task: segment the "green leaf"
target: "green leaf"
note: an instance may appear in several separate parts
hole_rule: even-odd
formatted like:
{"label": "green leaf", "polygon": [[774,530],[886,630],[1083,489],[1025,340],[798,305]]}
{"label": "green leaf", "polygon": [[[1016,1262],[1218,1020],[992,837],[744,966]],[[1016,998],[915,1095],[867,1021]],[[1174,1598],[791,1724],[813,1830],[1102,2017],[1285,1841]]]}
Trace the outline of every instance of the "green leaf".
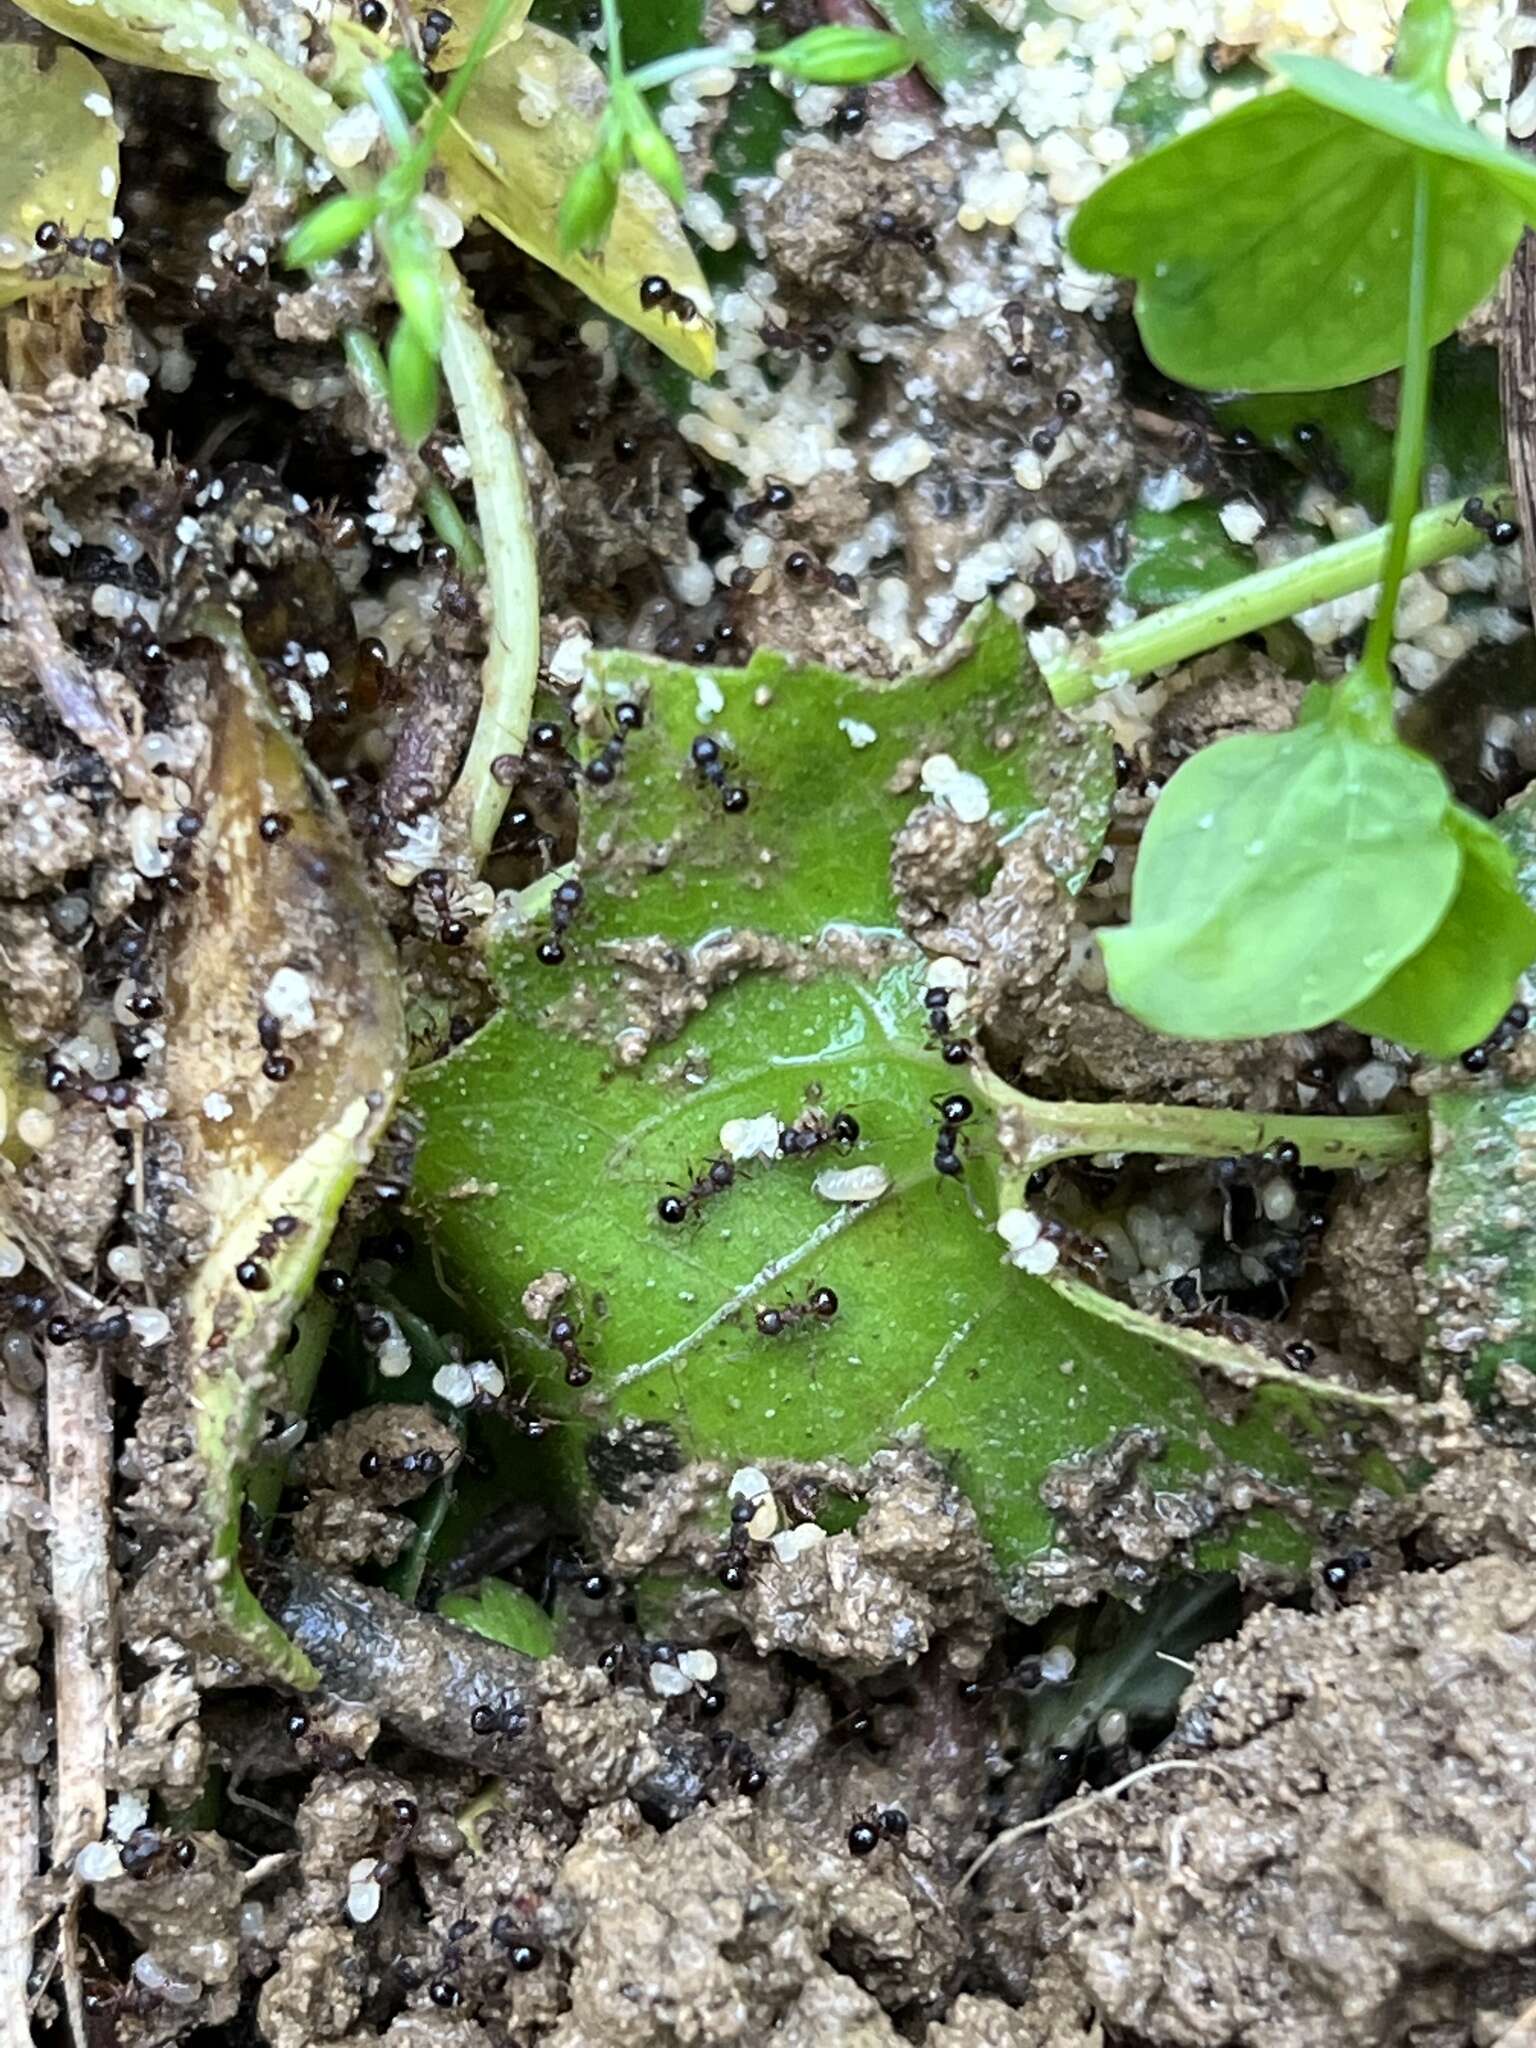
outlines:
{"label": "green leaf", "polygon": [[43,264],[35,234],[46,222],[58,228],[62,236],[109,237],[120,177],[118,139],[108,86],[95,65],[80,52],[66,47],[51,51],[45,67],[43,50],[32,44],[0,43],[0,116],[6,143],[0,154],[0,304],[100,281],[100,269],[77,258]]}
{"label": "green leaf", "polygon": [[882,30],[850,26],[830,25],[808,30],[771,51],[771,68],[810,84],[840,86],[862,85],[910,70],[913,58],[902,38]]}
{"label": "green leaf", "polygon": [[1121,585],[1126,600],[1148,611],[1208,593],[1250,572],[1254,566],[1253,548],[1234,542],[1225,532],[1217,506],[1203,500],[1190,502],[1166,513],[1137,508],[1128,522],[1129,560]]}
{"label": "green leaf", "polygon": [[969,0],[880,0],[879,12],[901,36],[918,68],[936,86],[967,85],[995,74],[1000,67],[1015,62],[1018,38],[1004,31]]}
{"label": "green leaf", "polygon": [[[1234,1459],[1294,1486],[1318,1480],[1281,1419],[1300,1415],[1293,1389],[1269,1386],[1220,1416],[1207,1404],[1197,1375],[1161,1345],[1111,1325],[1000,1262],[1001,1243],[970,1210],[968,1193],[991,1206],[993,1143],[977,1121],[963,1188],[937,1182],[931,1094],[955,1079],[922,1044],[921,971],[906,966],[869,984],[832,972],[805,986],[764,974],[727,989],[689,1027],[685,1061],[666,1049],[639,1068],[617,1068],[606,1050],[505,1011],[465,1047],[415,1077],[411,1106],[425,1119],[414,1190],[448,1281],[470,1315],[503,1343],[515,1378],[531,1380],[536,1408],[569,1419],[548,1441],[573,1492],[587,1487],[586,1435],[633,1417],[668,1425],[686,1456],[744,1460],[865,1456],[903,1431],[921,1430],[972,1498],[1022,1605],[1049,1606],[1054,1594],[1017,1578],[1053,1537],[1038,1488],[1053,1463],[1098,1447],[1132,1424],[1164,1433],[1151,1482],[1169,1492]],[[813,1088],[828,1115],[850,1106],[862,1131],[853,1150],[763,1162],[679,1228],[659,1221],[656,1198],[720,1152],[722,1123],[771,1112],[790,1122]],[[579,1392],[565,1385],[563,1361],[521,1314],[523,1288],[550,1268],[572,1276],[580,1348],[595,1377]],[[1201,1551],[1211,1563],[1245,1551],[1296,1563],[1306,1546],[1275,1514],[1225,1516]],[[892,1183],[883,1199],[856,1207],[823,1200],[812,1181],[824,1166],[880,1165]],[[840,1302],[832,1321],[809,1318],[778,1338],[758,1334],[756,1308],[805,1297],[813,1286],[831,1286]]]}
{"label": "green leaf", "polygon": [[556,1641],[551,1616],[526,1593],[500,1578],[490,1577],[467,1589],[457,1589],[444,1595],[438,1604],[438,1613],[487,1639],[538,1659],[551,1655]]}
{"label": "green leaf", "polygon": [[1446,1059],[1481,1041],[1494,1029],[1513,1001],[1515,981],[1536,957],[1536,915],[1525,903],[1516,884],[1514,855],[1492,825],[1456,804],[1447,815],[1447,824],[1461,845],[1463,858],[1458,891],[1431,939],[1346,1017],[1358,1029]]}
{"label": "green leaf", "polygon": [[1451,903],[1461,867],[1460,841],[1444,827],[1450,792],[1439,768],[1402,745],[1362,739],[1323,720],[1277,735],[1242,735],[1209,744],[1176,771],[1153,811],[1136,864],[1130,925],[1100,935],[1112,993],[1119,1004],[1158,1031],[1199,1038],[1232,1038],[1314,1028],[1353,1009],[1427,940]]}
{"label": "green leaf", "polygon": [[1398,366],[1404,350],[1414,166],[1425,150],[1432,154],[1436,260],[1430,309],[1432,339],[1447,336],[1494,287],[1528,218],[1536,218],[1536,167],[1526,167],[1391,81],[1366,79],[1322,59],[1275,59],[1294,88],[1250,101],[1128,166],[1090,195],[1068,233],[1072,254],[1082,265],[1137,278],[1136,317],[1148,351],[1163,370],[1199,387],[1286,391],[1356,382]]}
{"label": "green leaf", "polygon": [[[985,779],[1000,836],[1011,836],[1049,804],[1076,825],[1076,846],[1064,845],[1065,880],[1079,882],[1097,859],[1115,788],[1110,742],[1104,729],[1077,727],[1055,711],[1024,654],[1019,626],[994,611],[983,614],[937,670],[885,686],[759,648],[744,668],[697,669],[622,651],[595,654],[588,664],[611,702],[632,695],[647,702],[645,726],[626,740],[618,779],[609,792],[584,791],[587,830],[628,849],[609,886],[589,874],[587,903],[564,943],[593,1016],[621,1024],[625,999],[605,963],[615,945],[642,940],[663,927],[675,944],[692,945],[731,925],[791,943],[816,941],[828,925],[888,933],[896,923],[890,883],[890,840],[921,798],[911,767],[940,751]],[[728,754],[728,779],[748,791],[747,811],[727,814],[719,791],[691,766],[690,743],[708,731]],[[552,978],[515,975],[532,948],[522,941],[499,955],[521,1001],[543,1004]]]}
{"label": "green leaf", "polygon": [[[715,365],[712,297],[677,213],[650,178],[634,170],[621,177],[614,217],[598,255],[560,246],[560,208],[573,179],[594,154],[608,92],[601,73],[589,58],[562,38],[529,23],[519,38],[490,54],[441,139],[439,154],[455,196],[497,231],[585,292],[599,306],[639,333],[694,376],[709,377]],[[650,309],[641,304],[640,281],[657,274],[695,309],[685,323],[670,303]]]}

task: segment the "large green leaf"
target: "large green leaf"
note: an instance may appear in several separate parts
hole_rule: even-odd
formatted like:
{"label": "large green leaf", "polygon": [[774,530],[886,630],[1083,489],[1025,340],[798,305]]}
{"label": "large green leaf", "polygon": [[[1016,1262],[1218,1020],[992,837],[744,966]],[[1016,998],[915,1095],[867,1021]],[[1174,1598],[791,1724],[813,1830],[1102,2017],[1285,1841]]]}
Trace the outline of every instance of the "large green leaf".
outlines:
{"label": "large green leaf", "polygon": [[1359,381],[1399,365],[1406,340],[1407,272],[1416,166],[1429,166],[1436,250],[1428,320],[1434,341],[1447,336],[1494,287],[1527,221],[1536,218],[1536,169],[1487,142],[1401,82],[1363,78],[1322,58],[1280,58],[1290,89],[1254,99],[1125,168],[1090,196],[1069,230],[1072,254],[1087,267],[1131,275],[1138,281],[1137,318],[1148,351],[1163,370],[1199,387],[1287,391]]}
{"label": "large green leaf", "polygon": [[1316,720],[1283,734],[1236,736],[1205,747],[1175,773],[1159,800],[1142,842],[1132,887],[1132,923],[1100,937],[1115,1000],[1155,1029],[1192,1037],[1238,1037],[1313,1028],[1355,1007],[1428,940],[1453,899],[1462,863],[1459,841],[1442,827],[1451,793],[1438,767],[1403,746],[1361,739],[1332,723]]}
{"label": "large green leaf", "polygon": [[[979,1131],[960,1186],[935,1175],[932,1092],[955,1079],[921,1044],[920,974],[902,967],[872,985],[831,974],[804,988],[761,976],[717,997],[689,1029],[685,1060],[663,1050],[639,1069],[616,1071],[604,1052],[504,1013],[461,1050],[416,1077],[411,1104],[426,1120],[415,1185],[448,1281],[474,1320],[499,1335],[516,1375],[531,1378],[536,1405],[591,1427],[637,1417],[671,1426],[685,1454],[733,1459],[863,1457],[904,1430],[919,1430],[947,1457],[980,1512],[1005,1573],[1014,1573],[1051,1541],[1053,1523],[1038,1494],[1049,1468],[1139,1424],[1166,1436],[1154,1483],[1171,1490],[1232,1461],[1285,1484],[1310,1485],[1307,1462],[1281,1419],[1301,1413],[1290,1388],[1260,1389],[1237,1421],[1214,1414],[1193,1371],[1161,1345],[1104,1321],[1000,1262],[1000,1243],[969,1203],[992,1204],[991,1146]],[[791,1122],[815,1089],[827,1115],[849,1106],[862,1133],[853,1150],[763,1162],[680,1226],[659,1220],[657,1198],[720,1154],[723,1122],[770,1113]],[[581,1352],[595,1375],[587,1389],[567,1388],[564,1361],[525,1320],[520,1301],[528,1282],[552,1269],[572,1277]],[[1250,1551],[1294,1563],[1305,1547],[1297,1533],[1269,1513],[1217,1513],[1210,1557]],[[813,1189],[819,1170],[881,1166],[890,1192],[862,1206],[832,1203]],[[758,1334],[756,1308],[805,1298],[814,1286],[833,1287],[840,1306],[830,1322],[808,1316],[779,1337]],[[571,1481],[581,1481],[584,1427],[553,1433]]]}
{"label": "large green leaf", "polygon": [[[815,941],[830,925],[888,932],[896,925],[889,873],[891,836],[921,799],[915,769],[939,752],[985,779],[998,835],[1004,841],[1049,804],[1077,826],[1066,879],[1079,880],[1097,858],[1114,790],[1108,735],[1073,726],[1056,711],[1026,658],[1016,624],[990,612],[940,670],[884,686],[761,649],[744,668],[697,669],[618,651],[592,656],[589,667],[612,699],[643,698],[647,723],[625,744],[621,772],[610,790],[582,792],[588,845],[600,834],[621,857],[586,874],[588,901],[565,941],[568,959],[584,979],[575,1007],[606,1006],[610,947],[663,932],[673,945],[690,945],[732,926],[794,943]],[[706,731],[725,749],[727,782],[746,789],[749,808],[735,815],[691,764],[690,743]],[[501,950],[498,963],[513,1001],[540,1004],[569,984],[539,972],[531,981],[514,970],[532,951],[527,941]]]}

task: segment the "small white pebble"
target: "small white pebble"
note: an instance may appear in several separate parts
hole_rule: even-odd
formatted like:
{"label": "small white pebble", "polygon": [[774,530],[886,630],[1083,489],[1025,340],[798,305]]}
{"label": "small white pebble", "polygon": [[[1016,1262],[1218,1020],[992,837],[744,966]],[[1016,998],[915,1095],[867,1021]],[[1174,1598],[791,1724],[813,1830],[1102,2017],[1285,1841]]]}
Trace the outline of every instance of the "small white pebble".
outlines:
{"label": "small white pebble", "polygon": [[1071,1678],[1076,1662],[1075,1653],[1067,1646],[1056,1646],[1046,1651],[1041,1659],[1041,1676],[1045,1682],[1055,1684],[1065,1683]]}
{"label": "small white pebble", "polygon": [[475,1361],[469,1365],[468,1370],[477,1394],[498,1400],[505,1390],[505,1377],[500,1367],[489,1361]]}
{"label": "small white pebble", "polygon": [[864,722],[850,717],[843,717],[838,720],[839,729],[844,732],[856,751],[874,743],[878,737],[876,729]]}
{"label": "small white pebble", "polygon": [[230,1117],[233,1113],[233,1105],[227,1095],[215,1089],[204,1096],[202,1103],[203,1114],[211,1121],[220,1122]]}
{"label": "small white pebble", "polygon": [[876,1200],[887,1192],[891,1184],[889,1174],[880,1165],[865,1165],[851,1168],[830,1168],[818,1173],[813,1182],[814,1192],[826,1200],[838,1203],[861,1203]]}

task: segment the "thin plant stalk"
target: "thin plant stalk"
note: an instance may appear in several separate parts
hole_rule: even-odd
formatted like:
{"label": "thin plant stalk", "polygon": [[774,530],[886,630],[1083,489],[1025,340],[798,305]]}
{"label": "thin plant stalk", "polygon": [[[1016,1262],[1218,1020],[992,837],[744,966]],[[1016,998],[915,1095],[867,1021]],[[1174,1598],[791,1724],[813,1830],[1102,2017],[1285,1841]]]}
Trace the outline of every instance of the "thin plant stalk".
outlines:
{"label": "thin plant stalk", "polygon": [[[1078,642],[1059,656],[1041,661],[1041,673],[1057,706],[1065,710],[1082,706],[1102,692],[1163,668],[1168,668],[1315,606],[1363,590],[1381,578],[1387,563],[1388,531],[1378,528],[1248,576],[1199,597],[1163,609],[1118,630]],[[1485,538],[1462,517],[1463,497],[1421,513],[1406,529],[1405,571],[1419,569],[1485,545]],[[1502,484],[1484,487],[1485,500],[1499,496]]]}
{"label": "thin plant stalk", "polygon": [[1237,1110],[1151,1103],[1096,1103],[1045,1101],[1019,1092],[990,1073],[973,1072],[970,1087],[998,1112],[1000,1145],[1010,1164],[1026,1175],[1065,1159],[1129,1153],[1208,1159],[1261,1155],[1282,1143],[1295,1145],[1300,1165],[1335,1170],[1425,1158],[1428,1147],[1427,1117],[1422,1111],[1354,1117],[1295,1114],[1258,1114]]}
{"label": "thin plant stalk", "polygon": [[[454,552],[462,576],[477,578],[484,573],[486,559],[446,484],[423,468],[417,489],[421,507],[439,538]],[[343,331],[343,351],[354,380],[368,402],[388,412],[389,396],[385,362],[375,338],[363,330],[354,328]]]}
{"label": "thin plant stalk", "polygon": [[1390,660],[1398,598],[1405,572],[1409,543],[1409,530],[1419,506],[1432,365],[1428,310],[1433,266],[1433,209],[1431,181],[1427,164],[1419,160],[1415,172],[1406,349],[1394,443],[1386,562],[1379,601],[1368,632],[1360,669],[1374,688],[1386,721],[1390,725],[1393,682]]}
{"label": "thin plant stalk", "polygon": [[441,258],[445,311],[443,368],[469,461],[486,561],[489,645],[482,673],[482,705],[461,771],[443,807],[444,824],[461,837],[476,871],[487,856],[507,802],[508,790],[491,772],[498,757],[523,751],[534,698],[540,656],[540,616],[536,534],[526,474],[513,429],[508,392],[472,296],[449,257]]}

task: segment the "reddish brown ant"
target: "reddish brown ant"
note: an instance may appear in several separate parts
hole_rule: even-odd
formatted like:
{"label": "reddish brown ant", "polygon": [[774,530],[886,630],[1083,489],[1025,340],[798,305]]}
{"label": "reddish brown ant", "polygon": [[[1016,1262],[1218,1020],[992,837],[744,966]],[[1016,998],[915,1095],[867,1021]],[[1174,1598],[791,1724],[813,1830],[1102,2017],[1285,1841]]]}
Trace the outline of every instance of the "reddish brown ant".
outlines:
{"label": "reddish brown ant", "polygon": [[836,345],[831,335],[823,328],[805,329],[763,320],[759,330],[760,336],[769,348],[785,353],[804,352],[814,362],[826,362],[834,352]]}
{"label": "reddish brown ant", "polygon": [[557,1309],[550,1319],[547,1328],[548,1338],[565,1360],[565,1377],[567,1384],[573,1387],[581,1387],[590,1383],[593,1373],[578,1344],[579,1326],[573,1317],[564,1309]]}

